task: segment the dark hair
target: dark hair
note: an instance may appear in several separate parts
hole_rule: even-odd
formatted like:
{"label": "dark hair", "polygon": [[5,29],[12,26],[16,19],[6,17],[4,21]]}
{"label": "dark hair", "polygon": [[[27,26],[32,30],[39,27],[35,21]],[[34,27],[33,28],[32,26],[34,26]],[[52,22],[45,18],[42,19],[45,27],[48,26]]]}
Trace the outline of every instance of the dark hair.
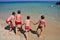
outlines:
{"label": "dark hair", "polygon": [[12,12],[12,15],[15,15],[15,12]]}
{"label": "dark hair", "polygon": [[19,10],[16,12],[19,14],[21,14],[21,11]]}
{"label": "dark hair", "polygon": [[41,17],[41,19],[44,19],[45,18],[43,14]]}
{"label": "dark hair", "polygon": [[27,19],[30,19],[30,16],[27,16]]}

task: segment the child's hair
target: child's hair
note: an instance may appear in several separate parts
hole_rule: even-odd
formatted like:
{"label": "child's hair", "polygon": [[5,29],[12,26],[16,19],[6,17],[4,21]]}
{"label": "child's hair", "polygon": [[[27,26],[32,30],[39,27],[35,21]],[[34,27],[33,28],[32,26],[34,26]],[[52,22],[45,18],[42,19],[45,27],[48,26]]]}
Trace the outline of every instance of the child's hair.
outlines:
{"label": "child's hair", "polygon": [[30,19],[30,16],[27,16],[27,19]]}
{"label": "child's hair", "polygon": [[21,14],[21,11],[19,10],[16,12],[19,14]]}
{"label": "child's hair", "polygon": [[41,17],[41,19],[44,19],[45,18],[43,14]]}
{"label": "child's hair", "polygon": [[15,15],[15,12],[12,12],[12,15]]}

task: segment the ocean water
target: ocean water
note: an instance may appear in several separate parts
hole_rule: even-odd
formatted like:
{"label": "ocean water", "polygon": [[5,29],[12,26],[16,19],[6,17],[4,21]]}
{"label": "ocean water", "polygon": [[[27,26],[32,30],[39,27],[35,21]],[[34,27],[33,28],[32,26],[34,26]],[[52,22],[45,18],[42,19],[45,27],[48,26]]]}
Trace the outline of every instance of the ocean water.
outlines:
{"label": "ocean water", "polygon": [[39,2],[0,2],[0,18],[6,19],[6,17],[8,17],[13,11],[16,12],[18,11],[16,10],[21,10],[22,14],[26,14],[25,13],[33,15],[31,14],[38,14],[39,18],[41,14],[42,14],[56,21],[60,22],[60,6],[55,5],[56,2],[50,1],[51,2],[46,1],[42,2],[41,1]]}

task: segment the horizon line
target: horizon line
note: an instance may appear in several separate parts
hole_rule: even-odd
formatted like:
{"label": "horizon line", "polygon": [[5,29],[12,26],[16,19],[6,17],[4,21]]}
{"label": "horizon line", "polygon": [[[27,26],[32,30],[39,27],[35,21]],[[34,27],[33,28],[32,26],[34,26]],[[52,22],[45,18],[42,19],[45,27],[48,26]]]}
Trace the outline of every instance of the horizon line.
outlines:
{"label": "horizon line", "polygon": [[60,2],[60,1],[0,1],[1,2]]}

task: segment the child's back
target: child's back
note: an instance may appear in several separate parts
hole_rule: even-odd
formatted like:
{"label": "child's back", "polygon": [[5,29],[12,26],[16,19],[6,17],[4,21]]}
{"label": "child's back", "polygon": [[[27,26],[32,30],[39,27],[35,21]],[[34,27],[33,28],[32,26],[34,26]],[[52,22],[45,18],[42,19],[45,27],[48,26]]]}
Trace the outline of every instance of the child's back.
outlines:
{"label": "child's back", "polygon": [[38,31],[40,29],[40,33],[38,32],[38,37],[42,38],[41,37],[43,36],[41,36],[44,30],[45,26],[45,18],[42,14],[41,19],[35,24],[38,24],[38,27],[36,31]]}
{"label": "child's back", "polygon": [[21,16],[22,18],[21,14],[17,14],[16,17],[16,21],[20,21],[19,22],[21,21]]}
{"label": "child's back", "polygon": [[43,19],[39,20],[39,24],[40,26],[44,26],[45,25],[45,21],[46,20]]}
{"label": "child's back", "polygon": [[[6,21],[9,22],[10,22],[14,23],[15,21],[15,12],[13,12],[12,15],[9,16]],[[7,24],[8,24],[8,23],[7,22]]]}
{"label": "child's back", "polygon": [[38,22],[39,26],[45,27],[45,17],[42,15],[40,20]]}
{"label": "child's back", "polygon": [[24,22],[25,26],[25,30],[27,30],[27,32],[30,28],[30,24],[31,20],[30,21],[30,16],[27,16],[27,18]]}
{"label": "child's back", "polygon": [[31,20],[30,19],[26,19],[25,22],[26,27],[27,26],[31,26],[30,25]]}
{"label": "child's back", "polygon": [[27,18],[24,22],[25,26],[25,29],[26,33],[25,31],[26,36],[26,40],[28,40],[28,33],[30,29],[30,25],[31,19],[30,21],[30,16],[27,16]]}

